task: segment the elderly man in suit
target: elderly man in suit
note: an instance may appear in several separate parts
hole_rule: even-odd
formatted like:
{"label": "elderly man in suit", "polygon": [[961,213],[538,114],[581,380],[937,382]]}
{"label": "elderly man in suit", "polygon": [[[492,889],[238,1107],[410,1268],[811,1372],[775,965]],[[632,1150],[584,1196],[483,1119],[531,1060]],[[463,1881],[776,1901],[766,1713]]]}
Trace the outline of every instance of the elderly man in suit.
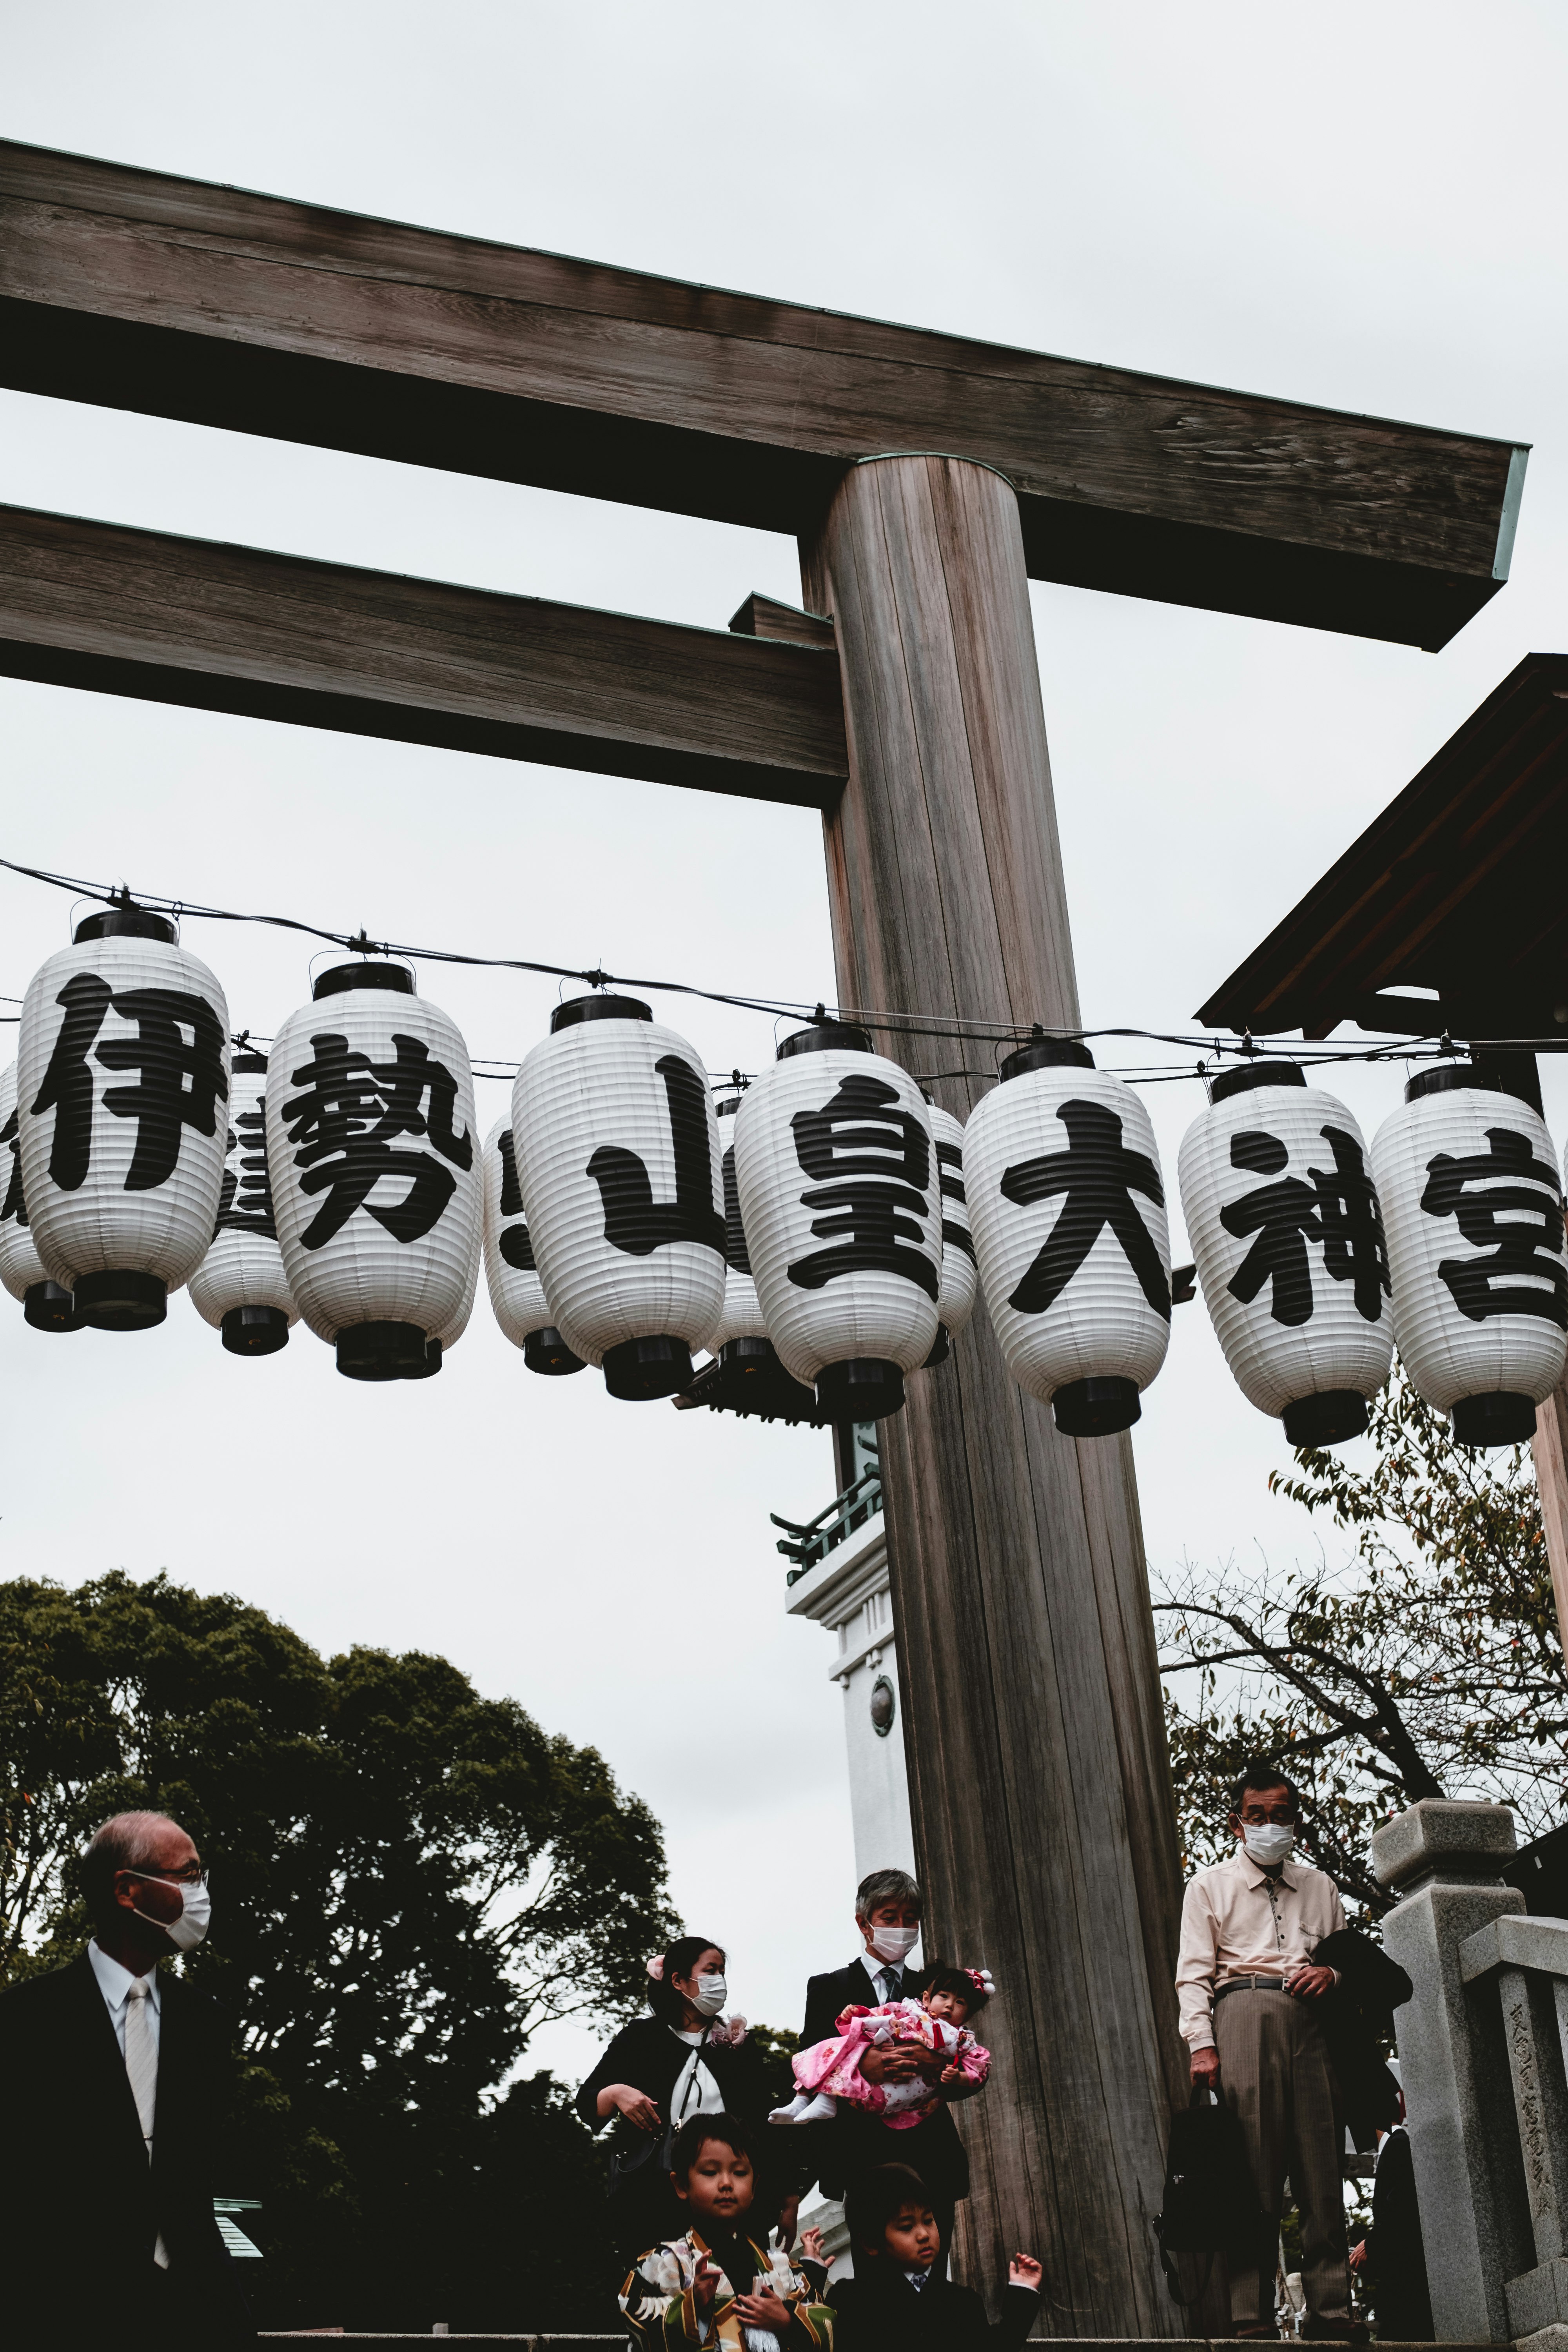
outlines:
{"label": "elderly man in suit", "polygon": [[[871,1873],[858,1888],[855,1916],[861,1948],[847,1966],[808,1979],[802,2048],[832,2036],[843,2009],[919,1996],[929,1972],[908,1964],[921,1933],[921,1896],[917,1882],[903,1870],[889,1869]],[[841,2199],[866,2173],[890,2161],[889,2151],[917,2173],[926,2188],[940,2230],[942,2258],[951,2243],[954,2206],[969,2190],[968,2159],[946,2105],[922,2122],[894,2134],[865,2111],[842,2102],[836,2120],[805,2127],[820,2136],[819,2182],[826,2196]],[[864,2054],[860,2069],[868,2080],[892,2083],[910,2079],[917,2069],[917,2057],[894,2046]]]}
{"label": "elderly man in suit", "polygon": [[229,2347],[255,2335],[214,2216],[212,2152],[229,2074],[227,2038],[216,2002],[157,1963],[202,1941],[209,1912],[205,1868],[192,1838],[167,1816],[132,1811],[100,1826],[79,1861],[79,1882],[96,1928],[90,1944],[64,1969],[26,1979],[0,1994],[0,2079],[6,2090],[6,2128],[0,2142],[0,2226],[8,2241],[4,2294],[8,2341],[73,2347],[187,2343]]}

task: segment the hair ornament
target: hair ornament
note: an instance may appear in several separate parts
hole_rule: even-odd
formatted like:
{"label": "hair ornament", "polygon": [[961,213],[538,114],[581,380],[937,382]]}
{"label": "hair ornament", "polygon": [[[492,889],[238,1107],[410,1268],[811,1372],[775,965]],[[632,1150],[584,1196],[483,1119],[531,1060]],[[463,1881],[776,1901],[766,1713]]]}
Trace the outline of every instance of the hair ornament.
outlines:
{"label": "hair ornament", "polygon": [[665,1959],[663,1955],[655,1955],[647,1960],[646,1965],[648,1977],[658,1982],[663,1982],[665,1976]]}
{"label": "hair ornament", "polygon": [[967,1969],[963,1972],[969,1977],[978,1990],[989,1998],[994,1991],[994,1985],[991,1971],[984,1969]]}

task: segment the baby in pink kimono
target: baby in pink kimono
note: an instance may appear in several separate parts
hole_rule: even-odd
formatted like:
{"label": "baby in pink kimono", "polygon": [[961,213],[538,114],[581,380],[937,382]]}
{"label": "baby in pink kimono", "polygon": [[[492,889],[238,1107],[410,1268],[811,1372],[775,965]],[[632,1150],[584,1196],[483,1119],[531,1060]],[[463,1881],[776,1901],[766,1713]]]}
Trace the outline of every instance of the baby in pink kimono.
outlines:
{"label": "baby in pink kimono", "polygon": [[[968,2095],[982,2087],[989,2074],[990,2055],[967,2029],[967,2019],[987,2003],[994,1988],[988,1971],[952,1969],[935,1964],[919,2000],[908,1998],[870,2008],[850,2006],[837,2016],[837,2035],[798,2053],[792,2062],[798,2095],[769,2116],[773,2124],[805,2124],[831,2118],[841,2098],[876,2116],[891,2129],[906,2128],[921,2122],[940,2105],[943,2087],[949,2097]],[[868,2051],[896,2046],[920,2051],[919,2071],[910,2081],[876,2084],[863,2076],[860,2063]]]}

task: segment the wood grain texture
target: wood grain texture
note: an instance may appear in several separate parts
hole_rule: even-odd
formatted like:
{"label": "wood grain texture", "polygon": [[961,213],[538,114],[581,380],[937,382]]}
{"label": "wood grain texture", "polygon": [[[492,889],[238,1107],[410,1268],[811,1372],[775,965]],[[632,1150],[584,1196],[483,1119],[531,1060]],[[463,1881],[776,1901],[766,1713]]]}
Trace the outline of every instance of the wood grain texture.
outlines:
{"label": "wood grain texture", "polygon": [[[1126,1438],[1074,1444],[1011,1381],[983,1313],[957,1340],[947,1365],[910,1379],[906,1412],[879,1428],[915,1837],[928,1894],[928,1948],[993,1968],[1001,1992],[984,2024],[996,2063],[987,2096],[956,2111],[976,2170],[960,2247],[968,2275],[989,2291],[1015,2246],[1032,2247],[1047,2264],[1042,2326],[1057,2335],[1152,2336],[1173,2326],[1152,2241],[1171,2105],[1184,2094],[1172,1984],[1180,1901],[1179,1864],[1131,1449]],[[1071,1026],[1078,1010],[1017,508],[999,476],[957,460],[905,457],[857,467],[802,559],[805,602],[834,617],[843,673],[851,781],[826,827],[840,997],[846,1006]],[[917,1072],[989,1055],[881,1033],[878,1044]],[[984,1088],[974,1079],[942,1079],[932,1092],[962,1118]]]}
{"label": "wood grain texture", "polygon": [[[1347,1018],[1369,1029],[1420,1033],[1448,1024],[1457,1036],[1553,1037],[1568,1029],[1568,904],[1560,881],[1568,855],[1568,655],[1532,652],[1521,662],[1204,1005],[1198,1019],[1268,1034],[1300,1026],[1308,1037],[1324,1037]],[[1436,1004],[1397,995],[1411,986],[1436,990]]]}
{"label": "wood grain texture", "polygon": [[847,767],[835,653],[10,508],[0,509],[0,673],[63,685],[821,808],[837,796]]}
{"label": "wood grain texture", "polygon": [[1497,591],[1495,568],[1512,446],[970,341],[0,142],[0,379],[13,387],[793,532],[814,530],[847,465],[889,448],[949,450],[1000,467],[1017,488],[1026,563],[1036,577],[1436,646]]}
{"label": "wood grain texture", "polygon": [[836,642],[832,623],[824,617],[784,604],[760,592],[751,592],[731,617],[727,625],[733,633],[815,646],[833,647]]}
{"label": "wood grain texture", "polygon": [[1552,1578],[1560,1638],[1568,1653],[1568,1383],[1565,1380],[1538,1409],[1532,1453]]}

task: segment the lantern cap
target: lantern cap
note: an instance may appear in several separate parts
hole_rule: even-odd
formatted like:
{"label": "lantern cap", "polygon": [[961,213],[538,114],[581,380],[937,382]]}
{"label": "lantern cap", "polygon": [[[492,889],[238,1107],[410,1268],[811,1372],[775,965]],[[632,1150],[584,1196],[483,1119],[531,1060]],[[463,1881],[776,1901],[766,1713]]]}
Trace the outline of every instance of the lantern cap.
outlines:
{"label": "lantern cap", "polygon": [[247,1049],[236,1053],[232,1058],[231,1070],[233,1075],[266,1074],[268,1066],[268,1056],[255,1050]]}
{"label": "lantern cap", "polygon": [[312,1001],[359,989],[366,989],[413,995],[416,993],[413,975],[399,964],[365,961],[330,966],[315,978],[312,986]]}
{"label": "lantern cap", "polygon": [[76,943],[117,937],[132,937],[153,940],[168,944],[177,943],[176,927],[171,919],[130,904],[113,906],[85,917],[75,928],[73,937]]}
{"label": "lantern cap", "polygon": [[1043,1032],[1005,1056],[998,1070],[999,1080],[1005,1083],[1040,1068],[1065,1067],[1093,1069],[1097,1066],[1091,1050],[1079,1040],[1047,1037]]}
{"label": "lantern cap", "polygon": [[825,1019],[790,1035],[777,1046],[775,1059],[780,1061],[814,1051],[839,1050],[870,1054],[873,1049],[869,1031],[857,1024]]}
{"label": "lantern cap", "polygon": [[1217,1074],[1209,1081],[1209,1101],[1213,1105],[1253,1089],[1279,1086],[1305,1087],[1308,1081],[1299,1064],[1286,1060],[1258,1060],[1246,1062]]}
{"label": "lantern cap", "polygon": [[740,1107],[741,1097],[737,1095],[720,1100],[715,1106],[715,1117],[721,1118],[730,1118],[736,1115]]}
{"label": "lantern cap", "polygon": [[554,1034],[574,1025],[591,1021],[613,1019],[652,1022],[652,1009],[639,1000],[614,993],[596,993],[568,1000],[555,1007],[551,1017],[551,1034]]}
{"label": "lantern cap", "polygon": [[1472,1089],[1500,1093],[1507,1092],[1497,1076],[1480,1070],[1473,1062],[1445,1060],[1414,1075],[1405,1084],[1404,1098],[1406,1104],[1427,1096],[1464,1089]]}

